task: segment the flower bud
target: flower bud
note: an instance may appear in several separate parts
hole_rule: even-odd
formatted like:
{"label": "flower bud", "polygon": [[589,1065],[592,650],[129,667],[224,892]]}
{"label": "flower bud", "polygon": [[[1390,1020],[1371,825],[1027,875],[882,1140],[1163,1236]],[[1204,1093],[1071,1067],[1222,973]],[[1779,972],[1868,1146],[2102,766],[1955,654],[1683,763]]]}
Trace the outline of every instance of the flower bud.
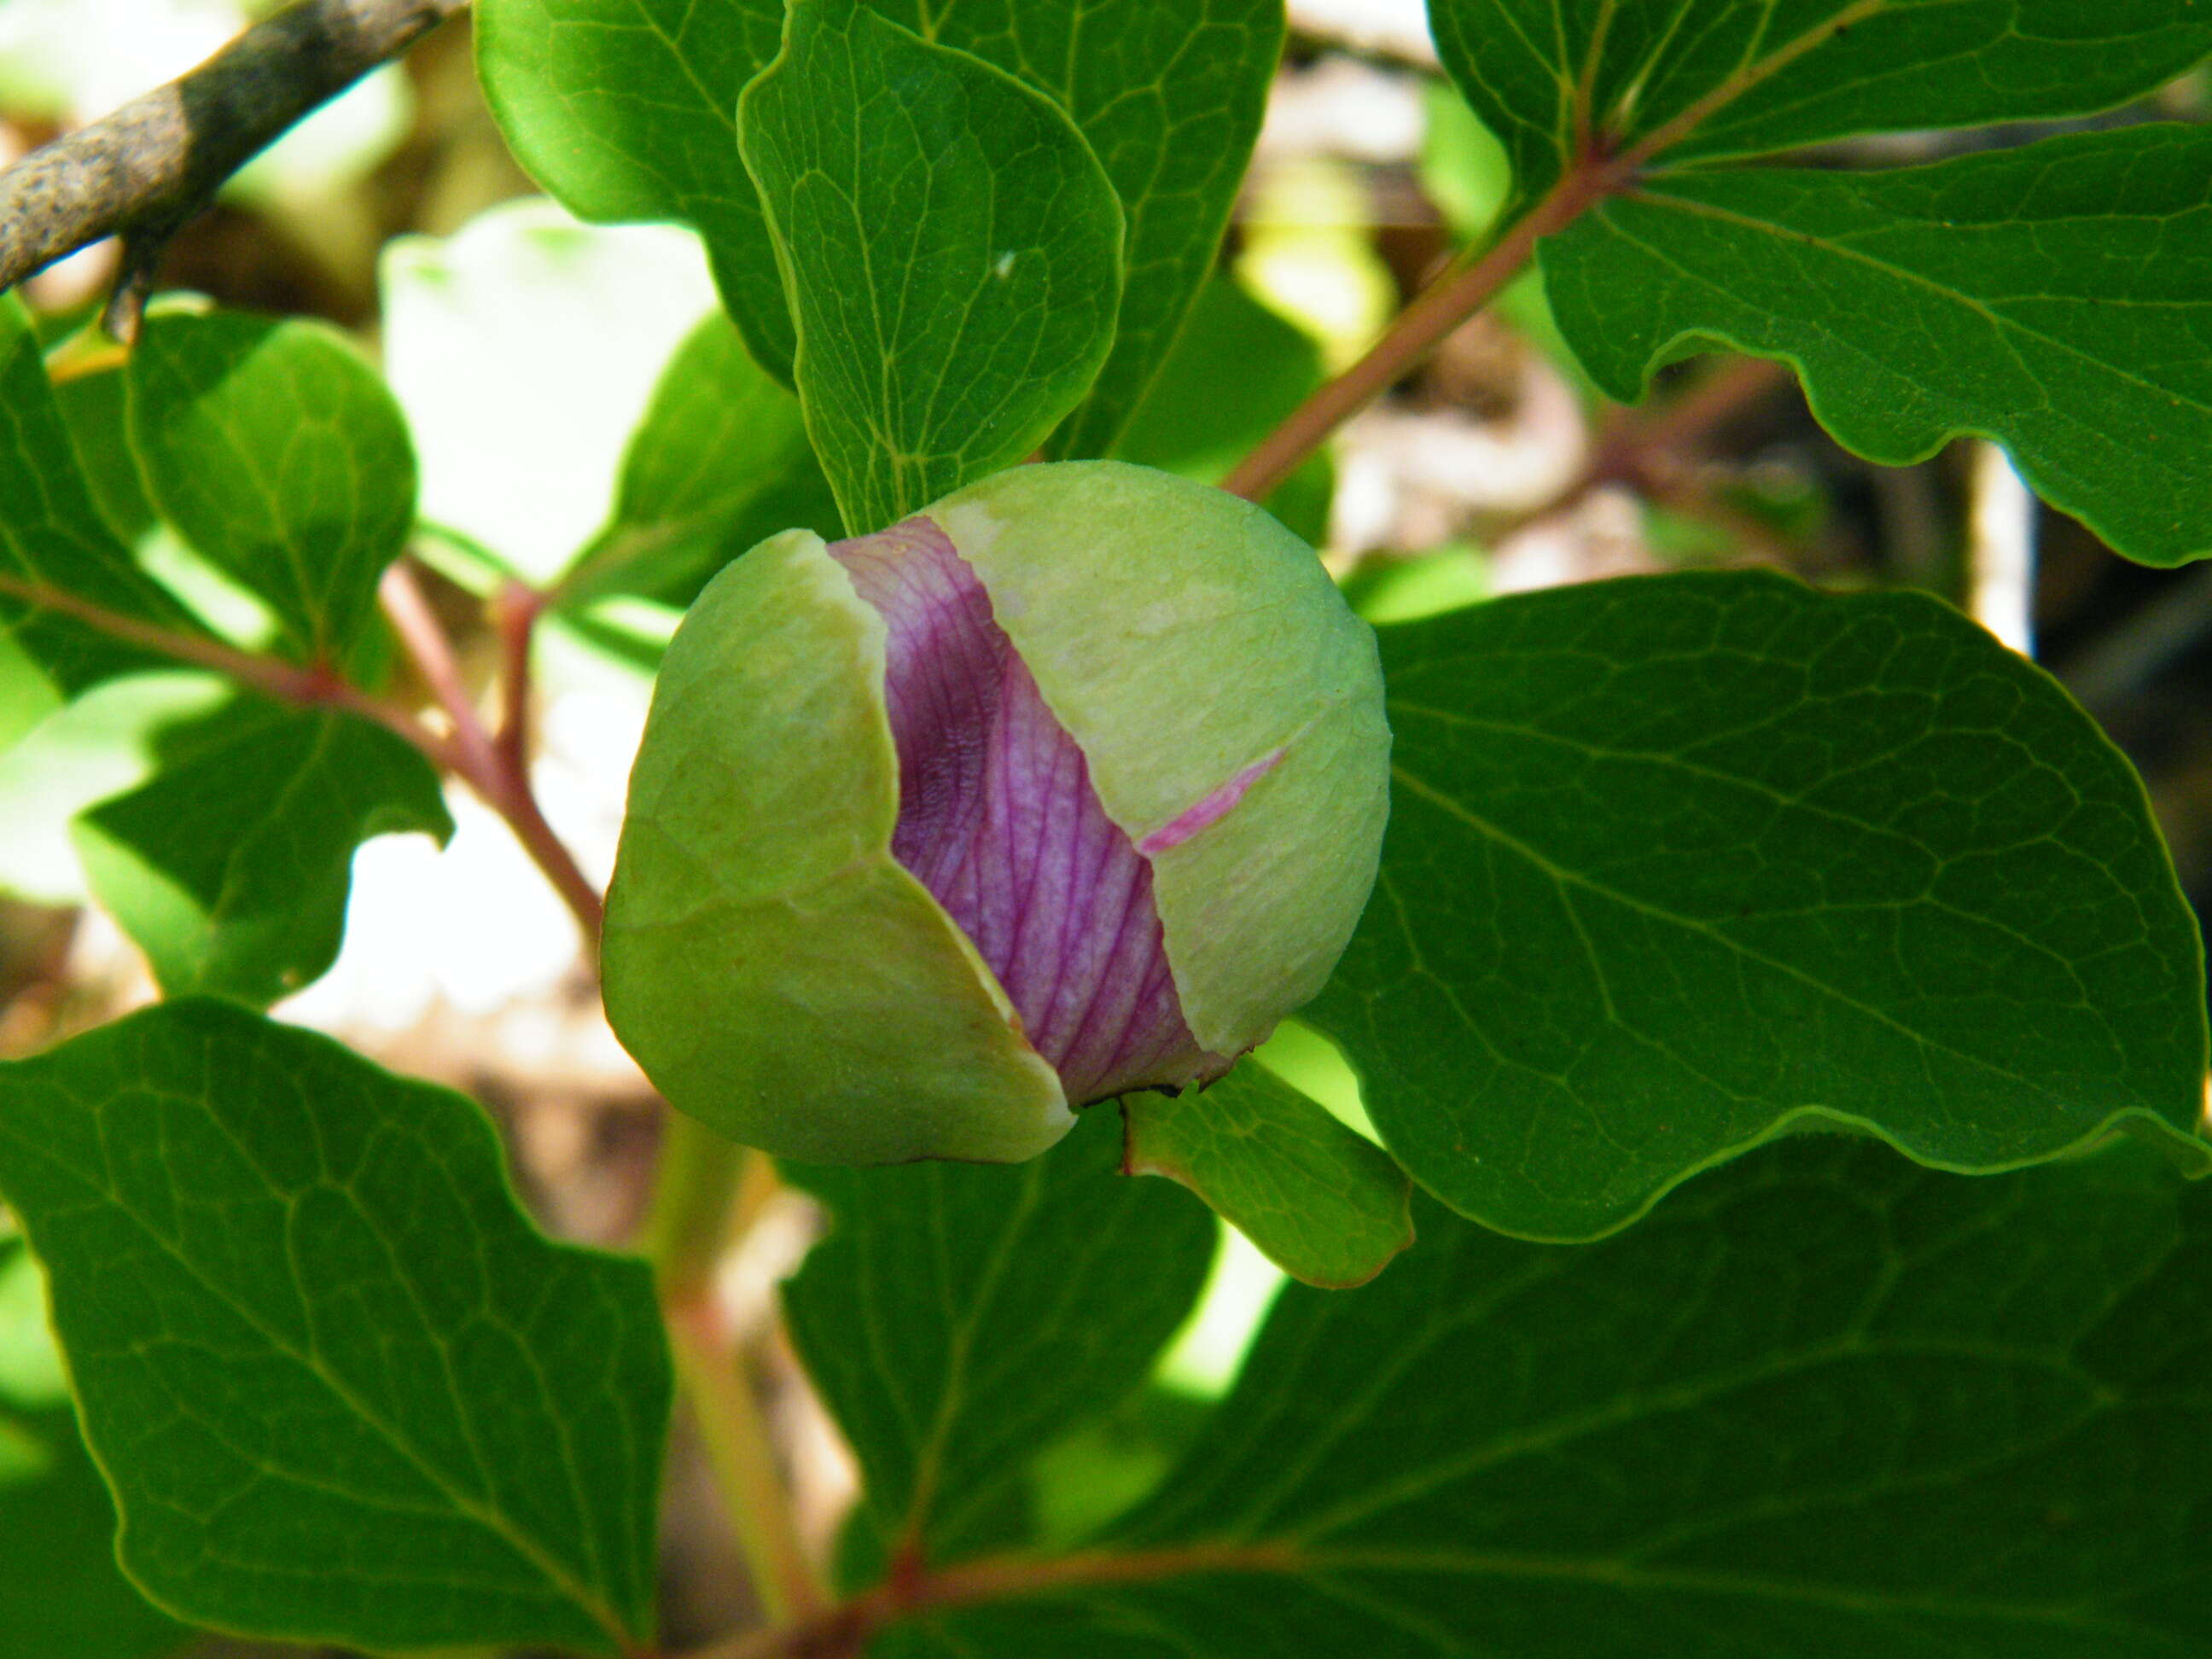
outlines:
{"label": "flower bud", "polygon": [[1209,1082],[1322,986],[1371,888],[1387,807],[1387,737],[1375,644],[1308,548],[1258,508],[1204,486],[1116,462],[1023,466],[969,487],[884,532],[830,545],[800,530],[765,541],[708,585],[668,647],[634,776],[604,941],[606,1009],[618,1035],[672,1104],[743,1141],[803,1160],[882,1163],[929,1157],[1012,1162],[1049,1146],[1081,1106],[1128,1091]]}

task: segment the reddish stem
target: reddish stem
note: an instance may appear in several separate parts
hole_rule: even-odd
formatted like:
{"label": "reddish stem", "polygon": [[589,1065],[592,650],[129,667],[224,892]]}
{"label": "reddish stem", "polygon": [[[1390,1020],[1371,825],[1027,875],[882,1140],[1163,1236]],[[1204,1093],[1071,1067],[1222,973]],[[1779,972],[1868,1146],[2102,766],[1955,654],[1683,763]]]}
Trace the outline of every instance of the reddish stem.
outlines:
{"label": "reddish stem", "polygon": [[[410,569],[404,562],[391,565],[380,583],[380,599],[406,653],[453,726],[453,768],[496,811],[557,891],[583,930],[587,948],[596,950],[605,914],[602,897],[544,817],[528,779],[526,760],[519,744],[510,747],[494,738],[469,696],[451,642]],[[526,626],[521,648],[528,653]]]}
{"label": "reddish stem", "polygon": [[69,592],[0,572],[0,593],[71,617],[106,635],[183,665],[221,673],[270,696],[301,706],[334,708],[373,720],[398,734],[442,769],[454,769],[458,762],[452,745],[404,709],[366,692],[324,666],[308,667],[244,652],[210,635],[176,629],[116,612]]}
{"label": "reddish stem", "polygon": [[531,701],[532,644],[535,624],[546,603],[545,595],[510,577],[503,584],[492,602],[493,620],[501,643],[501,722],[495,739],[503,765],[518,773],[526,765]]}
{"label": "reddish stem", "polygon": [[1222,489],[1250,500],[1261,500],[1281,483],[1338,426],[1410,372],[1455,329],[1479,310],[1527,264],[1539,239],[1561,229],[1626,181],[1626,173],[1619,165],[1588,160],[1568,170],[1545,196],[1472,264],[1454,266],[1412,301],[1365,356],[1305,400],[1223,480]]}

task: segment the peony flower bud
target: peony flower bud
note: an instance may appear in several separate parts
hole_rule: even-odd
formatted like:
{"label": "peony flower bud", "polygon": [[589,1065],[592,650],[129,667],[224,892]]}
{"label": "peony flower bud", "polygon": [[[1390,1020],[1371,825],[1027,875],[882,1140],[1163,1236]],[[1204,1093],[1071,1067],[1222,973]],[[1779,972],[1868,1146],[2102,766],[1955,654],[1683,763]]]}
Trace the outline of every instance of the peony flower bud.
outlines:
{"label": "peony flower bud", "polygon": [[666,652],[631,788],[603,948],[606,1009],[618,1035],[672,1104],[744,1142],[802,1160],[882,1163],[932,1157],[1013,1162],[1049,1146],[1083,1105],[1139,1089],[1202,1086],[1322,988],[1349,937],[1373,882],[1387,806],[1387,737],[1375,644],[1306,546],[1254,506],[1174,477],[1113,462],[1023,466],[969,487],[882,532],[830,545],[803,530],[773,537],[724,570],[702,593]]}

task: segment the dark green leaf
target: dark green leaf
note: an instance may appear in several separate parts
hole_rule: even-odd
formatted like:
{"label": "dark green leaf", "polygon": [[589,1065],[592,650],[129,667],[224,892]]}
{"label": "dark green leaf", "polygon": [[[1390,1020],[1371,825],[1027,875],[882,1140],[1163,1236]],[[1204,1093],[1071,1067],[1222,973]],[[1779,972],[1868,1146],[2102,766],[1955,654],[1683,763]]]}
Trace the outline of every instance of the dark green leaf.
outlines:
{"label": "dark green leaf", "polygon": [[1378,890],[1335,981],[1307,1016],[1340,1042],[1364,1077],[1366,1109],[1413,1177],[1468,1215],[1526,1237],[1584,1238],[1626,1224],[1687,1174],[1805,1121],[1856,1126],[1938,1166],[1983,1171],[2057,1156],[2125,1125],[2169,1141],[2194,1163],[2206,1060],[2205,994],[2198,938],[2133,771],[2053,682],[1944,605],[1912,592],[1832,597],[1767,573],[1708,573],[1605,582],[1519,597],[1382,632],[1397,787]]}
{"label": "dark green leaf", "polygon": [[[1050,443],[1055,457],[1103,454],[1145,392],[1215,252],[1255,136],[1285,29],[1279,0],[883,0],[873,9],[939,45],[969,52],[1048,96],[1070,117],[1103,163],[1126,213],[1125,283],[1114,349],[1091,392]],[[536,178],[577,213],[592,220],[679,218],[703,232],[726,301],[754,356],[778,379],[792,380],[794,338],[785,292],[754,188],[738,158],[733,114],[738,89],[777,52],[785,8],[771,0],[478,0],[479,58],[488,93],[510,143]]]}
{"label": "dark green leaf", "polygon": [[798,401],[751,362],[727,318],[718,313],[702,321],[672,358],[624,456],[614,517],[563,586],[570,600],[583,600],[613,592],[636,594],[684,610],[720,567],[768,536],[796,525],[811,528],[830,540],[840,534],[836,504],[805,434]]}
{"label": "dark green leaf", "polygon": [[444,841],[453,831],[436,772],[421,753],[391,732],[349,714],[286,709],[256,699],[240,702],[201,728],[150,781],[80,815],[73,832],[94,892],[145,952],[165,994],[208,992],[264,1006],[318,978],[335,960],[343,934],[353,854],[359,843],[378,835],[421,830]]}
{"label": "dark green leaf", "polygon": [[0,295],[0,626],[11,635],[21,655],[67,696],[110,677],[161,661],[141,648],[124,645],[39,599],[76,601],[143,624],[206,636],[175,599],[137,568],[95,504],[46,375],[38,339],[19,300]]}
{"label": "dark green leaf", "polygon": [[963,0],[937,19],[927,4],[906,0],[912,21],[939,43],[969,50],[1047,94],[1066,112],[1103,164],[1125,212],[1124,281],[1112,352],[1085,398],[1048,442],[1053,459],[1105,455],[1145,395],[1214,261],[1256,137],[1285,31],[1281,0]]}
{"label": "dark green leaf", "polygon": [[814,443],[852,532],[872,531],[1031,453],[1088,391],[1112,343],[1121,283],[1121,216],[1110,185],[1085,141],[1049,100],[971,55],[932,45],[850,0],[808,0],[793,12],[784,53],[747,88],[738,110],[744,156],[761,190],[796,319],[795,379]]}
{"label": "dark green leaf", "polygon": [[1431,0],[1431,21],[1442,59],[1462,94],[1505,144],[1516,172],[1515,206],[1540,197],[1582,152],[1639,149],[1679,157],[1754,155],[1859,133],[1964,126],[2081,113],[2110,106],[2159,86],[2212,50],[2212,16],[2190,0]]}
{"label": "dark green leaf", "polygon": [[324,1037],[272,1024],[226,1003],[169,1002],[0,1071],[0,1185],[52,1277],[55,1316],[91,1444],[118,1497],[124,1566],[151,1595],[184,1617],[250,1634],[381,1648],[540,1642],[611,1650],[642,1646],[650,1624],[653,1513],[670,1372],[646,1267],[545,1241],[515,1206],[488,1121],[462,1097],[387,1074]]}
{"label": "dark green leaf", "polygon": [[40,1275],[19,1241],[0,1237],[0,1659],[134,1659],[176,1647],[189,1633],[152,1608],[117,1569],[114,1547],[115,1515],[106,1489],[77,1433],[58,1355],[47,1329]]}
{"label": "dark green leaf", "polygon": [[1640,398],[1650,371],[1692,341],[1711,341],[1793,362],[1823,423],[1851,449],[1887,465],[1923,459],[1955,433],[1996,437],[2040,495],[2086,520],[2130,557],[2168,565],[2212,552],[2212,130],[2142,125],[1908,169],[1865,174],[1776,170],[1666,177],[1601,206],[1543,247],[1543,267],[1559,325],[1600,386],[1614,398]]}
{"label": "dark green leaf", "polygon": [[785,1292],[793,1340],[861,1461],[866,1506],[883,1544],[920,1546],[933,1561],[969,1552],[1000,1531],[1006,1506],[1020,1499],[1030,1459],[1048,1440],[1131,1392],[1197,1297],[1212,1255],[1216,1231],[1205,1209],[1165,1183],[1120,1178],[1114,1114],[1093,1112],[1051,1153],[1015,1167],[934,1163],[871,1170],[788,1165],[786,1172],[830,1206],[833,1229]]}
{"label": "dark green leaf", "polygon": [[2212,1572],[2203,1524],[2212,1496],[2212,1188],[2184,1189],[2141,1150],[1977,1182],[1913,1168],[1878,1146],[1797,1138],[1698,1182],[1632,1232],[1589,1248],[1521,1243],[1422,1206],[1419,1245],[1372,1286],[1349,1295],[1289,1286],[1210,1431],[1151,1504],[1081,1556],[1004,1570],[1000,1592],[1035,1583],[1032,1602],[936,1617],[922,1638],[884,1644],[878,1653],[1106,1659],[1310,1654],[1436,1659],[2188,1659],[2212,1644]]}
{"label": "dark green leaf", "polygon": [[278,617],[282,648],[301,661],[340,664],[374,618],[376,583],[385,566],[399,555],[415,518],[416,466],[405,423],[379,375],[345,340],[320,324],[228,313],[170,311],[149,319],[129,370],[131,429],[150,495],[167,520],[211,563],[266,602]]}
{"label": "dark green leaf", "polygon": [[1310,1285],[1342,1288],[1364,1284],[1413,1242],[1407,1176],[1388,1156],[1307,1097],[1255,1066],[1246,1064],[1202,1092],[1131,1095],[1121,1103],[1127,1123],[1126,1164],[1133,1173],[1168,1176],[1190,1188],[1287,1273]]}

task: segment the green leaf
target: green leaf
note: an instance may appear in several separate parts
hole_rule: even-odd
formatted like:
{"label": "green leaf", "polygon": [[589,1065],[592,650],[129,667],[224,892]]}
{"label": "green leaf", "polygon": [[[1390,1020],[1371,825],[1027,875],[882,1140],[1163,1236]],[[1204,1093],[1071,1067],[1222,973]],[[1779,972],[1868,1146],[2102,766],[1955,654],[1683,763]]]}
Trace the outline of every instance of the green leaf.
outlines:
{"label": "green leaf", "polygon": [[386,369],[422,454],[422,517],[466,538],[498,568],[542,586],[559,576],[611,520],[626,444],[648,407],[673,354],[714,305],[697,239],[666,226],[611,229],[580,226],[549,202],[502,203],[448,238],[405,237],[388,245],[381,261]]}
{"label": "green leaf", "polygon": [[[1216,273],[1200,291],[1182,332],[1115,448],[1115,457],[1213,485],[1323,382],[1326,374],[1319,344],[1224,273]],[[1324,541],[1334,474],[1324,451],[1310,458],[1261,504],[1302,538],[1316,545]],[[1236,396],[1222,396],[1224,386],[1235,386]]]}
{"label": "green leaf", "polygon": [[46,1327],[44,1291],[37,1267],[18,1240],[0,1239],[0,1659],[136,1659],[175,1648],[190,1634],[149,1605],[115,1565],[113,1507],[77,1432],[58,1356]]}
{"label": "green leaf", "polygon": [[402,550],[415,519],[416,467],[405,422],[379,375],[340,335],[317,322],[172,309],[149,318],[131,356],[129,386],[131,431],[149,495],[163,515],[207,561],[267,603],[279,620],[279,648],[298,661],[339,665],[374,623],[378,577]]}
{"label": "green leaf", "polygon": [[1119,1178],[1113,1114],[1095,1111],[1049,1153],[1015,1167],[935,1163],[872,1169],[784,1165],[787,1173],[831,1208],[833,1228],[784,1292],[793,1341],[864,1468],[866,1510],[885,1547],[908,1544],[938,1562],[994,1540],[1006,1506],[1020,1500],[1030,1459],[1048,1440],[1132,1392],[1198,1297],[1214,1249],[1215,1230],[1206,1210],[1166,1184]]}
{"label": "green leaf", "polygon": [[[96,505],[44,367],[40,343],[19,299],[0,295],[0,622],[16,653],[67,696],[115,676],[154,665],[161,659],[86,625],[81,609],[86,605],[141,624],[206,636],[175,599],[137,568]],[[75,601],[70,615],[55,609]]]}
{"label": "green leaf", "polygon": [[2212,131],[2153,125],[2063,138],[1928,167],[1864,174],[1775,170],[1664,177],[1601,206],[1542,248],[1543,268],[1559,324],[1601,388],[1618,398],[1640,398],[1651,371],[1691,342],[1711,341],[1793,363],[1823,424],[1850,449],[1889,465],[1924,459],[1954,434],[1973,432],[2002,441],[2039,494],[2092,525],[2119,550],[2145,562],[2170,565],[2212,552]]}
{"label": "green leaf", "polygon": [[784,21],[784,0],[477,0],[475,26],[477,63],[486,97],[508,143],[530,175],[581,219],[599,222],[677,220],[701,232],[724,301],[755,357],[779,380],[790,380],[793,340],[790,317],[756,191],[738,155],[736,116],[739,90],[779,50]]}
{"label": "green leaf", "polygon": [[[1143,394],[1214,257],[1255,139],[1285,31],[1279,0],[963,0],[951,7],[920,0],[884,0],[872,9],[935,44],[970,52],[1042,92],[1067,113],[1104,167],[1126,214],[1125,282],[1114,349],[1087,397],[1050,441],[1055,458],[1103,454]],[[754,357],[778,379],[791,382],[796,337],[759,198],[738,156],[733,115],[738,90],[778,52],[785,11],[775,0],[478,0],[477,52],[487,93],[515,154],[545,187],[586,219],[681,219],[702,230],[726,301]]]}
{"label": "green leaf", "polygon": [[744,158],[760,186],[797,328],[794,375],[813,441],[851,532],[870,532],[1031,453],[1089,389],[1111,347],[1121,284],[1121,216],[1109,180],[1084,138],[1051,100],[969,54],[932,45],[850,0],[806,0],[793,10],[785,50],[739,100]]}
{"label": "green leaf", "polygon": [[562,586],[572,605],[616,592],[639,595],[683,610],[720,567],[769,535],[799,525],[834,540],[840,532],[835,501],[809,443],[797,399],[753,363],[726,316],[717,311],[701,322],[671,358],[623,457],[612,519]]}
{"label": "green leaf", "polygon": [[124,1567],[157,1602],[195,1621],[258,1636],[380,1648],[544,1642],[611,1651],[643,1647],[650,1622],[654,1504],[670,1380],[650,1278],[644,1266],[545,1241],[515,1205],[488,1121],[460,1096],[387,1074],[327,1039],[216,1002],[167,1003],[0,1071],[0,1185],[52,1278],[55,1318],[91,1446],[118,1498]]}
{"label": "green leaf", "polygon": [[2201,945],[2135,774],[2052,680],[1942,604],[1913,592],[1830,597],[1778,575],[1745,571],[1620,580],[1513,598],[1381,633],[1394,740],[1394,813],[1376,893],[1334,983],[1305,1016],[1345,1046],[1382,1137],[1417,1181],[1468,1215],[1524,1237],[1585,1238],[1627,1224],[1686,1175],[1795,1126],[1838,1123],[1881,1136],[1923,1163],[1979,1172],[2058,1156],[2124,1126],[2163,1139],[2201,1168],[2205,1150],[2190,1136],[2202,1103],[2207,1042]]}
{"label": "green leaf", "polygon": [[207,992],[264,1006],[319,978],[336,958],[343,934],[354,851],[373,836],[420,830],[444,842],[453,830],[436,771],[420,752],[384,728],[337,711],[293,710],[252,698],[234,704],[196,732],[149,783],[96,805],[77,818],[73,834],[94,892],[144,951],[166,995]]}
{"label": "green leaf", "polygon": [[1408,1205],[1411,1182],[1387,1154],[1340,1122],[1321,1105],[1255,1066],[1244,1065],[1202,1092],[1132,1095],[1121,1103],[1127,1126],[1126,1165],[1132,1173],[1168,1176],[1190,1188],[1291,1277],[1321,1287],[1346,1288],[1364,1284],[1413,1242]]}
{"label": "green leaf", "polygon": [[[232,683],[210,673],[171,672],[132,674],[94,688],[34,723],[0,759],[0,890],[37,903],[68,907],[94,902],[74,841],[74,822],[81,812],[109,797],[137,787],[154,775],[167,734],[216,710],[235,694]],[[16,683],[0,682],[0,708],[15,713],[12,700],[21,695]]]}
{"label": "green leaf", "polygon": [[1045,93],[1067,113],[1104,167],[1125,214],[1124,279],[1112,351],[1087,395],[1046,446],[1054,459],[1105,455],[1144,398],[1214,263],[1253,149],[1285,33],[1281,0],[963,0],[939,20],[927,4],[907,0],[912,23],[939,43],[968,50]]}
{"label": "green leaf", "polygon": [[1674,158],[1752,155],[1861,133],[1966,126],[2079,114],[2112,106],[2157,87],[2212,51],[2212,21],[2193,0],[1620,0],[1601,6],[1561,0],[1431,0],[1431,20],[1442,60],[1462,94],[1506,146],[1516,179],[1509,213],[1541,196],[1583,153],[1653,152]]}
{"label": "green leaf", "polygon": [[2201,1543],[2212,1471],[2212,1188],[2183,1189],[2140,1150],[1978,1182],[1915,1169],[1875,1146],[1807,1138],[1772,1147],[1680,1193],[1637,1230],[1595,1247],[1553,1248],[1507,1239],[1424,1206],[1418,1247],[1373,1285],[1352,1296],[1288,1286],[1212,1427],[1149,1505],[1066,1562],[1006,1563],[988,1588],[1032,1601],[929,1618],[919,1639],[886,1643],[877,1653],[1094,1659],[1306,1653],[1401,1659],[1850,1659],[1884,1652],[1924,1659],[2185,1659],[2212,1644],[2212,1571]]}

